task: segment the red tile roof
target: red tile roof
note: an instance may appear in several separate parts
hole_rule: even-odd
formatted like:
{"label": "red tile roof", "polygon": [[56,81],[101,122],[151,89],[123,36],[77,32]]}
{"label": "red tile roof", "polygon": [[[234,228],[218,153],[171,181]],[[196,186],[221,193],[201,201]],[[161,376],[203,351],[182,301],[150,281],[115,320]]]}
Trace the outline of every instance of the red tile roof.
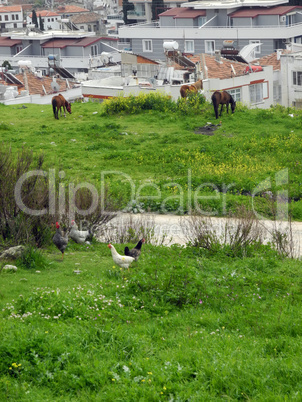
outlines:
{"label": "red tile roof", "polygon": [[296,9],[302,9],[302,6],[277,6],[275,7],[268,8],[260,7],[256,7],[252,9],[248,9],[248,8],[239,10],[229,14],[229,17],[236,18],[254,18],[258,16],[259,15],[283,15],[292,11]]}
{"label": "red tile roof", "polygon": [[13,39],[6,37],[0,37],[0,47],[11,47],[17,45],[21,45],[22,43],[22,41],[17,39]]}
{"label": "red tile roof", "polygon": [[67,46],[69,46],[74,43],[77,39],[73,39],[69,38],[71,39],[53,39],[49,40],[40,46],[43,48],[60,48],[62,49],[66,47]]}
{"label": "red tile roof", "polygon": [[62,49],[68,46],[80,47],[84,47],[89,46],[101,40],[107,39],[105,38],[98,37],[92,36],[94,37],[87,37],[78,39],[78,38],[55,39],[51,39],[46,42],[40,47],[45,48],[60,48]]}
{"label": "red tile roof", "polygon": [[76,24],[85,23],[96,22],[100,20],[101,18],[102,17],[98,14],[93,12],[88,12],[90,13],[78,14],[74,15],[71,17],[71,21]]}
{"label": "red tile roof", "polygon": [[200,16],[206,16],[206,11],[204,10],[195,10],[191,8],[173,7],[175,8],[170,9],[158,15],[161,16],[171,16],[175,18],[196,18]]}
{"label": "red tile roof", "polygon": [[[37,16],[41,15],[41,17],[50,17],[59,16],[61,15],[57,13],[49,10],[37,10],[36,12]],[[32,18],[32,13],[31,14],[30,12],[29,17]]]}
{"label": "red tile roof", "polygon": [[[26,72],[26,74],[28,85],[29,94],[31,95],[38,94],[45,95],[42,85],[43,85],[45,89],[47,94],[55,93],[54,92],[51,86],[53,81],[52,77],[45,77],[39,78],[35,76],[32,72]],[[60,86],[59,92],[63,92],[68,89],[67,87],[66,80],[61,79],[57,77],[56,82]],[[24,84],[24,74],[17,74],[16,77]],[[26,88],[24,85],[18,87],[19,93]],[[74,85],[70,80],[68,85],[72,88]],[[0,81],[1,84],[7,85],[6,81]]]}
{"label": "red tile roof", "polygon": [[95,37],[86,37],[79,40],[78,39],[73,43],[69,45],[71,46],[82,47],[86,47],[91,45],[101,40],[102,38],[93,36]]}
{"label": "red tile roof", "polygon": [[20,12],[22,11],[22,7],[21,5],[17,5],[15,6],[0,6],[0,13],[5,13],[16,12]]}
{"label": "red tile roof", "polygon": [[[258,64],[262,66],[266,66],[270,65],[273,66],[273,70],[280,70],[281,64],[280,57],[278,61],[277,56],[277,52],[274,52],[274,53],[267,55],[261,58],[256,60],[255,63],[257,62]],[[292,53],[288,50],[283,50],[285,49],[281,50],[281,54],[285,54]]]}
{"label": "red tile roof", "polygon": [[191,60],[196,63],[201,62],[202,69],[205,77],[205,73],[203,65],[203,58],[207,69],[207,76],[209,79],[212,78],[225,79],[229,78],[234,77],[233,67],[236,73],[236,76],[241,76],[245,74],[245,70],[247,66],[247,64],[234,61],[226,59],[221,56],[221,62],[217,61],[215,56],[207,55],[209,54],[205,54],[200,56],[196,55],[192,56],[187,56]]}
{"label": "red tile roof", "polygon": [[67,5],[63,6],[59,6],[56,11],[60,14],[65,14],[80,13],[89,12],[89,10],[84,8],[72,5]]}

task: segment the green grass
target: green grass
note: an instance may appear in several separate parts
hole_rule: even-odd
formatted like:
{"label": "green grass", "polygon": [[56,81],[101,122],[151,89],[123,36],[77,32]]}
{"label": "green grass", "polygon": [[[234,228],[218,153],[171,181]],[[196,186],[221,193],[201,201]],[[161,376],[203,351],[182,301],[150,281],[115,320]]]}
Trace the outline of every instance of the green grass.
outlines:
{"label": "green grass", "polygon": [[[216,121],[212,106],[205,103],[201,112],[189,115],[170,111],[144,111],[140,113],[104,115],[102,105],[94,103],[75,103],[72,107],[72,114],[57,121],[53,118],[51,105],[27,105],[26,109],[16,106],[1,106],[0,134],[2,140],[16,151],[23,146],[29,147],[36,153],[45,153],[45,167],[56,170],[57,180],[67,185],[71,182],[87,181],[100,189],[102,184],[109,183],[114,194],[124,196],[125,205],[132,199],[143,202],[145,209],[161,212],[186,213],[190,205],[219,216],[236,209],[239,204],[252,205],[251,197],[246,195],[253,193],[259,184],[265,180],[270,180],[266,189],[277,193],[281,188],[286,190],[291,200],[290,211],[295,220],[302,220],[301,193],[302,171],[300,158],[302,147],[301,111],[294,111],[294,117],[289,116],[294,110],[277,107],[267,110],[249,110],[239,105],[234,114],[223,114],[220,120]],[[255,197],[254,206],[257,211],[267,217],[271,215],[271,205],[261,197]],[[222,122],[213,136],[195,134],[196,129],[204,126],[209,122],[217,124]],[[288,183],[278,182],[278,173],[286,169]],[[65,179],[58,178],[59,171],[65,171]]]}
{"label": "green grass", "polygon": [[[122,271],[114,265],[107,245],[93,242],[90,246],[69,244],[62,263],[60,253],[53,247],[43,253],[47,264],[37,273],[37,269],[20,269],[14,273],[1,272],[0,291],[1,324],[0,363],[0,400],[95,401],[202,401],[239,400],[268,401],[301,400],[302,371],[301,366],[302,347],[301,294],[302,277],[299,261],[279,259],[274,252],[267,250],[250,258],[232,259],[222,255],[209,258],[198,249],[174,246],[170,248],[145,245],[140,260],[128,270]],[[123,245],[115,245],[120,253]]]}

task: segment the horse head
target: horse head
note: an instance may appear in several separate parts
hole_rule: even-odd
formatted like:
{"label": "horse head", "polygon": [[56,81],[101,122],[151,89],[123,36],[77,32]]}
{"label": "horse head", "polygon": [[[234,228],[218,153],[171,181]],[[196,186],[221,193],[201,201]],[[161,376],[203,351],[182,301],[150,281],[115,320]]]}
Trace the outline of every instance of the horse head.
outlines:
{"label": "horse head", "polygon": [[65,105],[68,112],[69,114],[73,113],[71,111],[71,104],[70,103],[66,101],[66,105]]}

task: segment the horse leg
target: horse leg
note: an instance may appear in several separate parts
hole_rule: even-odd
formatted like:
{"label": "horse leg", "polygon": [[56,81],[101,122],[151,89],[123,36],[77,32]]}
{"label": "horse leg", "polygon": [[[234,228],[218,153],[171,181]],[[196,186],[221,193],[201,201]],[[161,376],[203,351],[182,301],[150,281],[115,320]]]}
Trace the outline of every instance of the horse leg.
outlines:
{"label": "horse leg", "polygon": [[229,102],[227,102],[226,105],[226,110],[228,114],[229,112],[228,113],[229,108]]}
{"label": "horse leg", "polygon": [[222,102],[220,112],[220,117],[222,114],[223,104]]}

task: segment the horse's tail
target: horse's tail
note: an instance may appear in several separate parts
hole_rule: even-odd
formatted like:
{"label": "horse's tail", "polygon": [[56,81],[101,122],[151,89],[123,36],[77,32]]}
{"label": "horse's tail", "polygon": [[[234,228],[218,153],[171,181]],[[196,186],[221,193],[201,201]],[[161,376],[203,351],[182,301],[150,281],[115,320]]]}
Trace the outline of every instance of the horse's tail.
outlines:
{"label": "horse's tail", "polygon": [[53,98],[52,101],[52,105],[53,109],[54,117],[57,118],[56,111],[57,106],[57,102],[55,98]]}
{"label": "horse's tail", "polygon": [[217,98],[217,94],[215,92],[212,96],[212,101],[215,113],[216,119],[218,118],[218,114],[219,102]]}

